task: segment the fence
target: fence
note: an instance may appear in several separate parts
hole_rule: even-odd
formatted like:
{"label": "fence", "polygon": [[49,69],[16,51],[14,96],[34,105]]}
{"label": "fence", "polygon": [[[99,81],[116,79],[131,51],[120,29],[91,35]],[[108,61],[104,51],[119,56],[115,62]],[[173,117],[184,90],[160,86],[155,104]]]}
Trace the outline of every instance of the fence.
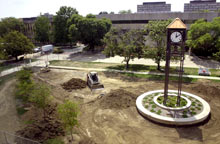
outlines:
{"label": "fence", "polygon": [[29,139],[14,135],[7,132],[1,131],[0,132],[0,144],[40,144],[40,143]]}

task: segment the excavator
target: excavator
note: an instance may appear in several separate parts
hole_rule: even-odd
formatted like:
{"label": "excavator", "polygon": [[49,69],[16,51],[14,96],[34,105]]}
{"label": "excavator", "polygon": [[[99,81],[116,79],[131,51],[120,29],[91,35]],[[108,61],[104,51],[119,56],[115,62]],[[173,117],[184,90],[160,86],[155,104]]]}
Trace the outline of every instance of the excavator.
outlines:
{"label": "excavator", "polygon": [[104,85],[100,83],[99,76],[98,78],[98,73],[96,72],[89,72],[87,75],[87,83],[88,87],[92,90],[99,90],[104,89]]}

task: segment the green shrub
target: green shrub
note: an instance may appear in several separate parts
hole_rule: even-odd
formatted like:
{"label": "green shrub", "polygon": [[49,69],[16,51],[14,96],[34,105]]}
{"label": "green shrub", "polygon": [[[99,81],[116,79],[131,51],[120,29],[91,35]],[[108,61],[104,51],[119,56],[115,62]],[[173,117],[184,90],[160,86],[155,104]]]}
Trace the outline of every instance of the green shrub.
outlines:
{"label": "green shrub", "polygon": [[18,107],[16,108],[17,112],[18,115],[22,115],[28,111],[26,110],[22,107]]}
{"label": "green shrub", "polygon": [[157,107],[154,103],[154,105],[152,105],[152,108],[156,108]]}
{"label": "green shrub", "polygon": [[185,118],[189,117],[185,114],[181,117]]}
{"label": "green shrub", "polygon": [[155,110],[153,109],[149,110],[152,112],[155,112]]}
{"label": "green shrub", "polygon": [[[166,104],[167,107],[173,107],[173,108],[178,106],[176,106],[177,102],[177,96],[168,96],[168,98]],[[181,98],[180,99],[180,107],[182,107],[186,105],[187,103],[187,101],[185,99]],[[161,104],[162,104],[164,100],[164,96],[160,96],[159,98],[158,96],[157,102]]]}
{"label": "green shrub", "polygon": [[161,110],[158,110],[157,113],[159,116],[161,114]]}
{"label": "green shrub", "polygon": [[58,48],[54,48],[53,53],[56,54],[60,54],[64,52],[63,50]]}
{"label": "green shrub", "polygon": [[149,106],[150,105],[145,105],[145,108],[148,108]]}

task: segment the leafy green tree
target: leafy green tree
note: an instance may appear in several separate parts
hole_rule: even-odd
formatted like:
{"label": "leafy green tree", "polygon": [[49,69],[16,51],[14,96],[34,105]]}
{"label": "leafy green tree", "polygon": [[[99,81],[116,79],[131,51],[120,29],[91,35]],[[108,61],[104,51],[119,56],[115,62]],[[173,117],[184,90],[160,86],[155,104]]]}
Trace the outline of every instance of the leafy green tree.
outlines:
{"label": "leafy green tree", "polygon": [[34,46],[30,40],[25,36],[22,33],[15,31],[11,32],[10,32],[3,37],[4,42],[3,44],[3,48],[5,51],[6,55],[15,57],[16,59],[17,60],[18,60],[18,56],[21,55],[29,53],[33,52],[32,51]]}
{"label": "leafy green tree", "polygon": [[[95,46],[103,44],[101,42],[101,41],[106,33],[110,30],[111,26],[111,22],[110,20],[105,18],[101,19],[96,19],[95,16],[90,14],[91,15],[87,15],[87,17],[83,17],[78,15],[72,15],[71,19],[68,20],[69,30],[70,34],[70,38],[71,36],[73,37],[75,33],[76,35],[74,36],[78,37],[78,40],[85,44],[88,44],[89,46],[89,50],[93,51],[95,47]],[[78,34],[77,32],[78,30]]]}
{"label": "leafy green tree", "polygon": [[122,14],[131,14],[132,12],[130,9],[128,10],[121,10],[117,13]]}
{"label": "leafy green tree", "polygon": [[83,18],[78,22],[77,27],[80,33],[80,41],[81,39],[82,43],[90,45],[89,46],[89,50],[94,51],[95,46],[103,44],[101,42],[101,41],[106,33],[110,30],[111,26],[111,21],[107,19],[103,18],[104,19],[85,18]]}
{"label": "leafy green tree", "polygon": [[48,105],[50,102],[50,95],[51,91],[49,87],[48,86],[44,84],[38,84],[40,83],[36,84],[35,83],[34,88],[31,93],[29,99],[29,101],[34,103],[36,106],[37,107],[43,109],[44,115],[44,119],[45,117],[45,109]]}
{"label": "leafy green tree", "polygon": [[40,16],[40,18],[39,16],[35,22],[34,27],[35,36],[35,40],[36,40],[43,43],[49,42],[50,28],[50,22],[48,18],[44,16]]}
{"label": "leafy green tree", "polygon": [[92,14],[88,14],[87,16],[86,14],[86,18],[96,18],[96,16]]}
{"label": "leafy green tree", "polygon": [[101,11],[99,14],[99,15],[103,14],[107,14],[109,13],[105,11]]}
{"label": "leafy green tree", "polygon": [[10,18],[5,18],[0,21],[0,37],[2,37],[6,34],[12,31],[18,31],[22,33],[24,32],[24,25],[22,21],[13,17],[8,17]]}
{"label": "leafy green tree", "polygon": [[16,76],[18,80],[18,82],[16,86],[16,94],[15,92],[16,97],[24,102],[28,102],[30,96],[34,88],[34,84],[32,80],[31,79],[31,71],[27,70],[23,70],[25,69],[22,70],[17,72],[16,75]]}
{"label": "leafy green tree", "polygon": [[78,125],[78,121],[77,118],[79,113],[79,109],[77,104],[73,102],[69,101],[67,101],[63,104],[60,104],[58,107],[58,112],[59,116],[63,123],[65,128],[69,130],[70,130],[72,139],[73,141],[73,135],[72,137],[73,132],[73,128]]}
{"label": "leafy green tree", "polygon": [[129,61],[135,58],[140,58],[142,54],[142,52],[144,45],[144,38],[143,31],[139,30],[131,30],[127,32],[123,33],[119,31],[121,30],[111,29],[112,30],[108,33],[106,35],[103,41],[105,42],[106,46],[104,52],[106,56],[113,56],[117,55],[125,57],[124,58],[124,62],[126,62],[126,69],[130,68],[129,67]]}
{"label": "leafy green tree", "polygon": [[62,6],[56,14],[58,15],[54,16],[53,21],[53,28],[54,42],[57,43],[66,43],[70,42],[68,32],[69,32],[69,28],[67,24],[68,19],[74,14],[78,14],[78,11],[75,9],[71,7],[63,6]]}
{"label": "leafy green tree", "polygon": [[144,50],[144,54],[143,54],[145,58],[150,58],[154,60],[157,65],[157,69],[160,70],[161,70],[160,62],[163,60],[165,60],[166,41],[166,33],[167,29],[166,28],[171,22],[171,20],[167,20],[169,21],[151,21],[146,25],[145,29],[148,34],[149,38],[155,43],[152,45],[150,45],[146,46]]}
{"label": "leafy green tree", "polygon": [[187,44],[191,49],[194,54],[201,56],[210,56],[217,51],[214,50],[216,50],[214,40],[213,34],[215,33],[213,30],[213,26],[211,22],[207,22],[203,19],[199,19],[201,20],[198,20],[193,24],[190,26],[190,30],[188,32],[188,36],[187,34],[188,39],[186,42]]}

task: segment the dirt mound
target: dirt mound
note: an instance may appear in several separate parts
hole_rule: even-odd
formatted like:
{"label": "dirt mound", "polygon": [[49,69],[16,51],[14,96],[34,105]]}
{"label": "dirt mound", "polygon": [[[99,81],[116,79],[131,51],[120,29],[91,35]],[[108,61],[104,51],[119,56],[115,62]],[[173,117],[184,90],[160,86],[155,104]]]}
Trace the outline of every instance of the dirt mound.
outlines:
{"label": "dirt mound", "polygon": [[217,96],[219,96],[220,94],[220,86],[210,85],[211,84],[207,85],[206,85],[202,83],[203,84],[197,84],[191,87],[191,89],[199,93],[201,93],[205,96],[208,96],[210,98]]}
{"label": "dirt mound", "polygon": [[76,78],[72,78],[72,79],[67,82],[66,82],[61,85],[63,88],[64,89],[70,91],[78,89],[81,89],[86,88],[87,84],[84,80]]}
{"label": "dirt mound", "polygon": [[113,90],[102,98],[101,100],[100,98],[100,106],[105,109],[109,109],[113,108],[118,109],[129,108],[127,107],[135,106],[135,101],[137,96],[134,94],[123,89],[116,89],[118,90]]}
{"label": "dirt mound", "polygon": [[[23,129],[16,132],[16,134],[26,138],[40,142],[43,142],[49,139],[52,139],[57,137],[58,136],[64,136],[65,134],[64,130],[61,123],[56,117],[55,110],[56,112],[56,107],[52,106],[49,106],[46,111],[46,116],[41,119],[35,119],[31,120],[34,122],[31,124],[30,124]],[[19,141],[18,144],[20,144]]]}

